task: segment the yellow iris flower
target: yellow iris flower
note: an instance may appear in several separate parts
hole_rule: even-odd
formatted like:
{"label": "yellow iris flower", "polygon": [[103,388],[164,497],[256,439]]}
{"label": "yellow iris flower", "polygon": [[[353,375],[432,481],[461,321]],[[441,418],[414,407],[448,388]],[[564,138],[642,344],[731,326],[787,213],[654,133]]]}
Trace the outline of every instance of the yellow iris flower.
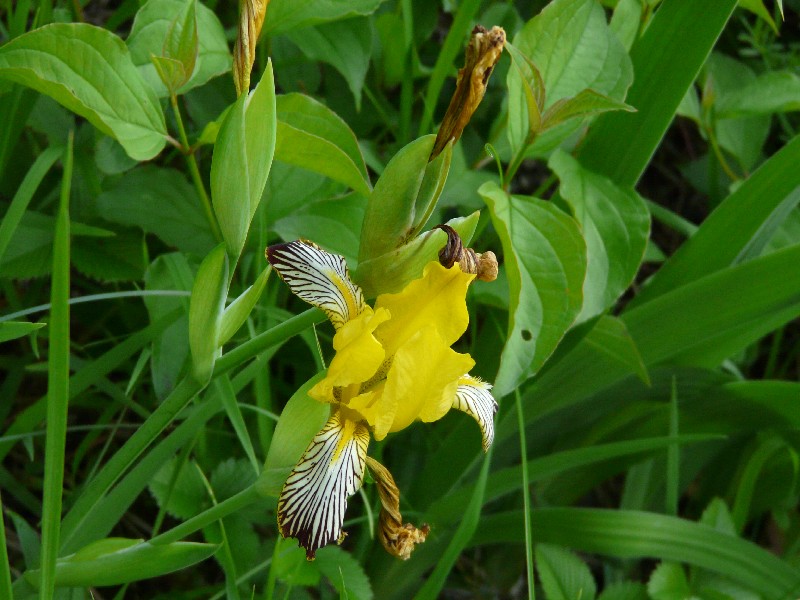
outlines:
{"label": "yellow iris flower", "polygon": [[[373,308],[366,303],[361,289],[351,281],[345,260],[341,256],[330,254],[308,241],[297,241],[267,248],[268,260],[295,295],[324,311],[336,329],[332,344],[336,352],[325,377],[308,392],[312,398],[332,405],[331,418],[312,441],[284,485],[278,504],[278,522],[283,537],[297,537],[311,560],[318,548],[341,538],[347,498],[358,490],[363,480],[370,434],[378,441],[418,420],[428,423],[440,419],[453,407],[474,417],[482,430],[484,450],[493,440],[493,417],[497,406],[488,384],[467,374],[475,363],[469,355],[457,353],[450,347],[466,330],[469,318],[465,299],[468,286],[476,276],[462,272],[458,264],[448,269],[433,261],[425,267],[422,277],[409,283],[400,293],[379,295]],[[401,550],[395,553],[407,559],[410,550]]]}

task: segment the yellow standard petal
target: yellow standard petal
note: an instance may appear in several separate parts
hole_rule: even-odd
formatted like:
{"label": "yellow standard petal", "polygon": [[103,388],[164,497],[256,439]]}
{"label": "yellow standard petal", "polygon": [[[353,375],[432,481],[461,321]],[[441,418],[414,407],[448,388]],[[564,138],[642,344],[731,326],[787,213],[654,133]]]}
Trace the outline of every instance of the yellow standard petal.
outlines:
{"label": "yellow standard petal", "polygon": [[460,377],[474,366],[474,362],[470,356],[453,351],[434,328],[425,328],[418,331],[397,350],[388,375],[382,397],[383,406],[396,406],[391,426],[387,429],[375,426],[374,433],[376,440],[380,440],[389,432],[399,431],[418,419],[427,422],[438,420],[452,407]]}
{"label": "yellow standard petal", "polygon": [[334,335],[333,344],[336,353],[330,364],[326,377],[308,392],[311,397],[323,402],[342,401],[342,398],[334,398],[334,387],[344,387],[362,383],[370,379],[383,363],[386,355],[383,348],[373,335],[376,328],[391,317],[386,309],[373,310],[367,305],[362,312],[356,317],[344,323]]}
{"label": "yellow standard petal", "polygon": [[469,318],[465,299],[468,286],[475,276],[463,273],[457,264],[448,269],[435,262],[431,262],[425,268],[422,277],[409,283],[403,291],[397,294],[385,294],[377,297],[376,308],[387,308],[393,317],[376,329],[376,336],[383,345],[387,356],[391,356],[415,334],[424,329],[435,329],[446,346],[450,346],[462,335],[468,326]]}

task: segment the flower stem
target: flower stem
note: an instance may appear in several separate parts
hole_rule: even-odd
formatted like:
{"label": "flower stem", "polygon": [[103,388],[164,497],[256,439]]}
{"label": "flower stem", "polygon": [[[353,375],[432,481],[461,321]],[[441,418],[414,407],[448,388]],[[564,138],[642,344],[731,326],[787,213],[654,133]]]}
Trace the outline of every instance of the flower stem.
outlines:
{"label": "flower stem", "polygon": [[535,593],[533,563],[534,560],[532,542],[530,498],[530,493],[528,471],[528,463],[525,430],[525,422],[521,398],[518,388],[515,393],[516,405],[519,423],[520,443],[521,465],[523,484],[523,496],[524,518],[525,539],[527,562],[526,560],[528,591],[528,596],[529,600],[535,600]]}
{"label": "flower stem", "polygon": [[224,241],[219,226],[213,213],[211,203],[202,180],[193,151],[189,145],[177,99],[177,96],[173,94],[170,99],[173,110],[175,116],[183,152],[186,158],[192,180],[194,184],[203,207],[204,213],[214,236],[217,242]]}

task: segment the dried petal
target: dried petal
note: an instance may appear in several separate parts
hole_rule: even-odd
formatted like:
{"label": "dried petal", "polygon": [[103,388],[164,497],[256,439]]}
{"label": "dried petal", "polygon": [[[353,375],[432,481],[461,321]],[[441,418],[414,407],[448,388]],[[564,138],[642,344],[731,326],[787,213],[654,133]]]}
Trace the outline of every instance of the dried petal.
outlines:
{"label": "dried petal", "polygon": [[240,4],[240,17],[239,28],[234,50],[233,73],[237,94],[248,93],[250,84],[250,75],[255,58],[255,50],[257,41],[259,37],[265,16],[269,0],[242,0]]}

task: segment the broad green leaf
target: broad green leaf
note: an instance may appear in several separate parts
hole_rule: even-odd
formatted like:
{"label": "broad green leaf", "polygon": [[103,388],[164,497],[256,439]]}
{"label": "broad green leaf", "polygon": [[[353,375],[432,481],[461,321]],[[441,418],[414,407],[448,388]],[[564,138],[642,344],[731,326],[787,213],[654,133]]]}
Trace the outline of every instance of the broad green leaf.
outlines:
{"label": "broad green leaf", "polygon": [[271,0],[263,28],[264,33],[270,36],[323,23],[372,14],[384,0],[356,0],[344,3],[337,0],[304,0],[299,3],[295,0]]}
{"label": "broad green leaf", "polygon": [[308,392],[324,375],[323,371],[302,385],[291,397],[284,408],[275,429],[262,473],[256,484],[259,493],[264,496],[278,496],[287,477],[306,449],[315,435],[322,429],[330,414],[330,406],[319,402],[309,397]]}
{"label": "broad green leaf", "polygon": [[573,553],[558,546],[546,544],[538,544],[535,551],[536,559],[536,566],[547,600],[594,600],[596,593],[596,585],[588,566]]}
{"label": "broad green leaf", "polygon": [[283,541],[274,556],[270,573],[289,586],[318,586],[320,582],[320,571],[316,562],[312,562],[307,560],[303,549],[290,541],[284,545]]}
{"label": "broad green leaf", "polygon": [[584,299],[578,322],[582,322],[610,308],[633,281],[643,257],[650,231],[650,215],[644,200],[633,189],[623,189],[606,178],[583,169],[578,161],[558,149],[551,157],[548,166],[558,175],[560,182],[560,193],[570,207],[573,215],[580,225],[587,245],[587,272],[583,289]]}
{"label": "broad green leaf", "polygon": [[331,110],[316,100],[303,94],[293,93],[278,96],[277,101],[278,133],[274,157],[278,160],[319,173],[348,186],[364,196],[369,196],[371,188],[364,161],[355,136],[346,123]]}
{"label": "broad green leaf", "polygon": [[[56,585],[60,587],[97,587],[119,585],[131,582],[155,577],[183,569],[207,559],[215,553],[217,549],[215,545],[190,542],[178,542],[162,545],[152,545],[148,542],[118,538],[108,538],[94,543],[71,555],[57,561],[55,575]],[[35,585],[38,583],[38,571],[28,571],[24,574],[27,580]]]}
{"label": "broad green leaf", "polygon": [[342,597],[358,600],[371,600],[374,596],[369,579],[362,566],[353,556],[335,545],[329,545],[319,550],[314,563],[321,573],[326,576],[332,585]]}
{"label": "broad green leaf", "polygon": [[758,256],[781,223],[800,202],[800,171],[796,167],[800,160],[800,136],[797,136],[768,160],[732,194],[707,217],[699,230],[670,257],[634,300],[634,305],[639,305],[675,288],[721,269]]}
{"label": "broad green leaf", "polygon": [[344,196],[309,199],[293,212],[276,221],[270,228],[287,241],[303,238],[312,240],[331,252],[344,256],[349,265],[355,264],[357,258],[359,243],[358,233],[361,228],[367,199],[356,193],[351,193]]}
{"label": "broad green leaf", "polygon": [[407,242],[416,224],[415,206],[428,165],[428,159],[433,148],[434,136],[428,135],[411,142],[399,151],[390,161],[378,180],[369,198],[362,228],[359,262],[370,260],[393,251]]}
{"label": "broad green leaf", "polygon": [[186,520],[200,513],[207,505],[207,495],[202,478],[195,463],[191,461],[180,462],[176,457],[163,464],[153,475],[148,487],[159,506],[169,514],[181,520]]}
{"label": "broad green leaf", "polygon": [[541,129],[548,129],[568,120],[576,118],[581,118],[610,111],[621,110],[629,112],[635,112],[634,108],[621,101],[616,100],[591,89],[586,89],[569,98],[562,98],[549,107],[542,117],[543,124]]}
{"label": "broad green leaf", "polygon": [[700,523],[712,527],[716,530],[736,537],[736,528],[728,508],[724,500],[720,498],[714,498],[709,504],[703,512],[700,519]]}
{"label": "broad green leaf", "polygon": [[[710,527],[675,517],[638,511],[577,508],[548,508],[531,511],[532,528],[540,542],[559,544],[576,550],[623,558],[646,557],[687,563],[722,574],[759,592],[766,598],[788,598],[795,595],[800,583],[800,574],[795,567],[754,543],[716,531]],[[485,516],[473,541],[474,545],[495,543],[522,543],[523,517],[520,511]]]}
{"label": "broad green leaf", "polygon": [[[184,37],[184,24],[176,24],[175,19],[182,15],[186,17],[189,12],[196,12],[197,49],[195,63],[187,81],[178,88],[177,93],[182,94],[207,82],[212,78],[227,72],[231,69],[232,60],[222,25],[212,10],[196,0],[148,0],[137,12],[130,34],[126,41],[133,61],[142,77],[149,83],[160,97],[165,97],[169,93],[150,58],[164,56],[177,60],[187,70],[189,56],[187,48],[191,40]],[[165,54],[170,47],[174,50]],[[190,5],[196,6],[191,10]]]}
{"label": "broad green leaf", "polygon": [[[573,97],[588,88],[619,101],[623,99],[633,79],[633,71],[626,50],[609,28],[602,7],[592,0],[556,0],[546,6],[539,15],[530,20],[514,38],[514,46],[533,63],[541,75],[546,93],[543,109],[548,109],[561,99]],[[508,76],[509,98],[509,135],[513,150],[519,149],[527,131],[527,111],[519,75],[515,69],[510,69]]]}
{"label": "broad green leaf", "polygon": [[644,0],[619,0],[615,7],[609,24],[611,29],[618,37],[628,52],[636,40],[643,22]]}
{"label": "broad green leaf", "polygon": [[104,236],[90,240],[84,237],[78,238],[73,241],[72,254],[72,264],[81,272],[96,280],[107,282],[132,281],[140,281],[144,274],[146,267],[144,260],[146,253],[146,246],[142,234],[138,232],[127,230],[112,236]]}
{"label": "broad green leaf", "polygon": [[224,245],[220,244],[206,257],[198,270],[192,290],[189,317],[189,342],[193,363],[193,373],[196,380],[203,385],[210,379],[219,348],[219,337],[227,290],[229,274],[229,264]]}
{"label": "broad green leaf", "polygon": [[647,586],[649,595],[654,600],[684,600],[691,597],[691,590],[685,573],[683,568],[680,564],[669,562],[661,562],[651,574]]}
{"label": "broad green leaf", "polygon": [[254,283],[250,286],[225,309],[222,316],[218,344],[223,345],[235,334],[248,317],[260,297],[270,273],[272,269],[266,268],[259,276]]}
{"label": "broad green leaf", "polygon": [[124,174],[97,197],[97,209],[100,216],[110,222],[140,227],[144,232],[154,234],[167,244],[181,250],[203,256],[215,245],[213,235],[203,214],[199,198],[191,185],[179,171],[146,165]]}
{"label": "broad green leaf", "polygon": [[250,225],[263,193],[272,162],[276,141],[276,116],[274,83],[271,63],[269,63],[259,83],[251,93],[240,96],[222,122],[214,147],[211,170],[211,192],[213,206],[231,258],[238,258],[244,245]]}
{"label": "broad green leaf", "polygon": [[765,115],[779,112],[800,111],[800,78],[795,73],[788,71],[771,71],[761,75],[733,90],[720,99],[717,105],[717,117],[721,119],[744,116]]}
{"label": "broad green leaf", "polygon": [[306,57],[314,61],[326,62],[338,70],[344,78],[354,97],[356,110],[360,112],[363,85],[369,67],[372,50],[372,34],[371,21],[367,18],[359,18],[332,22],[289,34],[289,39],[298,46]]}
{"label": "broad green leaf", "polygon": [[157,155],[166,145],[166,126],[158,99],[136,70],[125,44],[116,36],[107,30],[83,23],[73,24],[59,23],[45,26],[18,37],[0,48],[0,77],[28,86],[52,98],[73,112],[85,118],[101,131],[117,139],[131,157],[138,160],[148,160]]}
{"label": "broad green leaf", "polygon": [[45,326],[47,323],[39,323],[11,321],[0,322],[0,343],[10,341],[27,335]]}
{"label": "broad green leaf", "polygon": [[162,50],[159,55],[151,55],[151,59],[162,82],[171,95],[175,95],[180,87],[188,82],[194,72],[198,53],[198,41],[195,0],[190,0],[171,21],[164,40]]}
{"label": "broad green leaf", "polygon": [[163,330],[152,342],[151,371],[152,382],[157,398],[162,401],[175,388],[189,355],[188,317],[189,309],[189,296],[193,285],[194,274],[184,253],[164,253],[149,265],[144,278],[146,291],[162,290],[185,292],[186,296],[147,296],[143,299],[152,323],[160,318],[176,310],[180,311],[180,317]]}
{"label": "broad green leaf", "polygon": [[586,247],[576,221],[550,203],[532,197],[510,196],[494,183],[486,183],[478,190],[491,210],[491,217],[503,245],[504,262],[508,278],[511,302],[507,341],[502,353],[500,367],[495,383],[496,396],[501,397],[513,390],[520,382],[536,373],[550,355],[580,312],[583,300],[582,289],[586,271]]}
{"label": "broad green leaf", "polygon": [[[396,293],[403,289],[407,283],[421,276],[425,267],[429,262],[438,260],[438,253],[447,243],[447,234],[439,229],[433,229],[415,238],[408,243],[390,252],[360,263],[352,278],[359,284],[368,298],[374,297],[382,293]],[[450,220],[447,224],[455,229],[466,246],[471,240],[479,219],[479,212]]]}
{"label": "broad green leaf", "polygon": [[651,600],[647,593],[647,589],[644,584],[637,582],[629,581],[613,582],[606,586],[598,597],[598,600]]}
{"label": "broad green leaf", "polygon": [[[632,47],[631,58],[636,78],[625,100],[636,109],[636,113],[611,112],[599,116],[581,146],[579,157],[584,167],[594,172],[608,177],[620,185],[631,186],[635,185],[651,158],[673,118],[677,108],[693,82],[736,5],[736,0],[720,0],[712,3],[700,2],[665,2],[655,13],[643,35]],[[600,87],[593,85],[588,87],[604,92]]]}

